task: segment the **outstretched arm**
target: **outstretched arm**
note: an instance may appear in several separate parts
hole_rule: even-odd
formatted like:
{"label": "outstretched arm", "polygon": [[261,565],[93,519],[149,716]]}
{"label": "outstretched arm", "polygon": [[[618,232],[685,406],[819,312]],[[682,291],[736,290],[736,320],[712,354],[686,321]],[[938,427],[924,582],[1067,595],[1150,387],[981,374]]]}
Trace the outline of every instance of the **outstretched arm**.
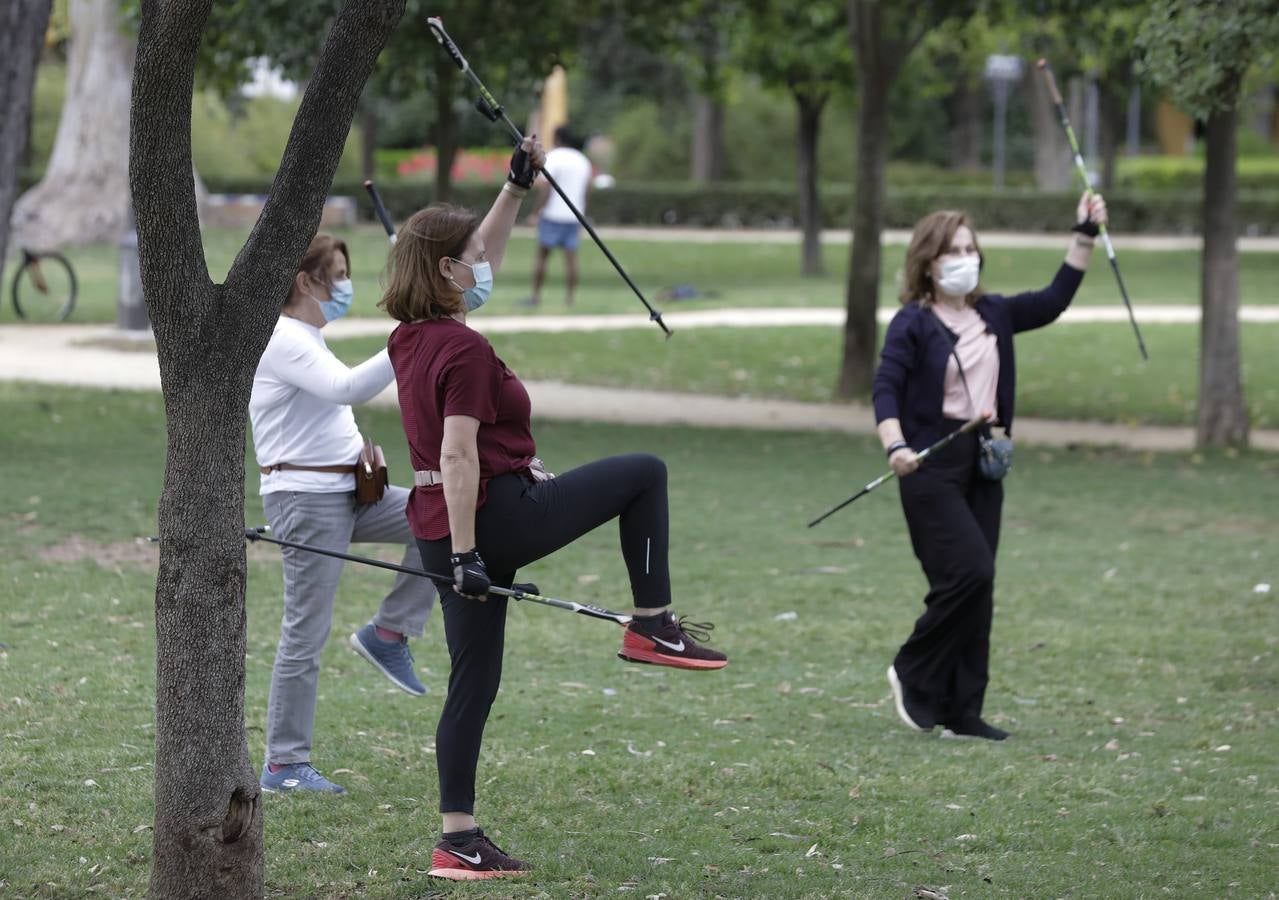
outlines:
{"label": "outstretched arm", "polygon": [[[526,137],[512,159],[512,176],[503,186],[492,206],[478,228],[478,232],[485,246],[487,258],[495,275],[499,271],[510,234],[519,212],[524,197],[536,173],[545,164],[545,153],[532,135]],[[521,184],[526,178],[528,183]]]}

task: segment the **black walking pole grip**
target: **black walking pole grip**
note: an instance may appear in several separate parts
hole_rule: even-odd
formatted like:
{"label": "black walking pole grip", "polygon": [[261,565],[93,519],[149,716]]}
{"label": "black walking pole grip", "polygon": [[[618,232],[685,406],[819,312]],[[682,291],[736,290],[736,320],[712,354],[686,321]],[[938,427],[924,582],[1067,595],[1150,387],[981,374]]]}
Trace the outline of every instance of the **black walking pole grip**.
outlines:
{"label": "black walking pole grip", "polygon": [[365,180],[364,185],[370,196],[374,211],[384,228],[391,243],[395,244],[397,235],[395,229],[378,191],[371,180]]}

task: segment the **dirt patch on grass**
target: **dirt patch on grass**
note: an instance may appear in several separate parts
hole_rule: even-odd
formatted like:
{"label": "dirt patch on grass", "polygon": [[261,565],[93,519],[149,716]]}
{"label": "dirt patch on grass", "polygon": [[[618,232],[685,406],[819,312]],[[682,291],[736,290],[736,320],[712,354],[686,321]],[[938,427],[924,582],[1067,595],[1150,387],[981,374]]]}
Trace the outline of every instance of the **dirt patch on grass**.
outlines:
{"label": "dirt patch on grass", "polygon": [[107,334],[102,336],[73,341],[71,346],[88,348],[103,349],[121,352],[134,352],[156,354],[156,347],[154,339],[148,331],[136,336],[122,334],[118,336]]}
{"label": "dirt patch on grass", "polygon": [[[78,535],[71,535],[53,544],[42,547],[37,551],[38,558],[45,563],[70,563],[90,560],[104,567],[130,565],[155,567],[159,559],[159,544],[139,538],[132,541],[101,542]],[[249,561],[264,561],[279,560],[279,551],[273,545],[255,544],[246,549]]]}

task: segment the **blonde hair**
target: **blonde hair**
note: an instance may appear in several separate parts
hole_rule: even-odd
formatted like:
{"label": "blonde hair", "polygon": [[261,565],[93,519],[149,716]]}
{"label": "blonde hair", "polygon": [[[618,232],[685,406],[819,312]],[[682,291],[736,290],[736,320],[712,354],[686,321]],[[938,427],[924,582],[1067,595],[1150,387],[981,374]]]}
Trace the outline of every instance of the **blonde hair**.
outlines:
{"label": "blonde hair", "polygon": [[[917,300],[928,302],[933,300],[933,283],[931,273],[931,264],[940,257],[948,253],[955,234],[960,227],[968,226],[973,235],[973,242],[977,250],[980,262],[984,267],[984,259],[973,228],[966,214],[955,210],[940,210],[927,215],[916,224],[906,254],[906,259],[899,299],[904,304]],[[984,293],[979,284],[965,299],[970,306]]]}
{"label": "blonde hair", "polygon": [[386,289],[378,306],[400,322],[443,318],[463,311],[466,303],[440,271],[439,263],[443,258],[459,258],[479,225],[479,218],[471,210],[446,204],[434,204],[412,215],[401,228],[389,256]]}

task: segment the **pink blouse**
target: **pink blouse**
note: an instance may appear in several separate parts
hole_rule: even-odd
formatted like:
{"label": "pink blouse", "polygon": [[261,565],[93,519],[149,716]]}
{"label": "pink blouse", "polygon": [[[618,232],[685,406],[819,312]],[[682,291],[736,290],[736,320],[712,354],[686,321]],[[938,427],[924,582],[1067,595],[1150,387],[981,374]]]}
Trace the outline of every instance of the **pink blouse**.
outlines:
{"label": "pink blouse", "polygon": [[996,336],[987,330],[986,323],[974,308],[966,306],[961,310],[942,304],[932,304],[931,308],[945,327],[958,336],[955,349],[962,364],[967,383],[966,389],[953,353],[949,358],[944,384],[943,414],[946,418],[967,420],[983,412],[995,413],[996,407],[996,392],[999,374],[999,359]]}

